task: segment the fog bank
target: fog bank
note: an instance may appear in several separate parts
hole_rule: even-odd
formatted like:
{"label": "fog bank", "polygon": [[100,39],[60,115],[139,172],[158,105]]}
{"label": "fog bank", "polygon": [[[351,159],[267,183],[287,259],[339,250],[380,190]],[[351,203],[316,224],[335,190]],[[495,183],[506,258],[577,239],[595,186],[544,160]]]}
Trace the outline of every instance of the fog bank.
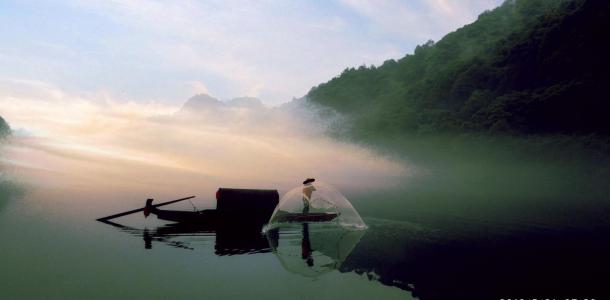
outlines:
{"label": "fog bank", "polygon": [[324,128],[332,123],[322,121],[308,108],[296,103],[276,108],[269,108],[246,99],[224,103],[217,107],[175,107],[153,103],[123,102],[101,95],[71,95],[50,86],[23,83],[11,86],[10,95],[0,98],[2,113],[15,129],[15,136],[4,146],[0,164],[2,169],[37,187],[82,193],[102,193],[120,190],[126,195],[169,197],[193,194],[211,198],[217,187],[276,188],[282,192],[300,184],[303,178],[314,177],[350,191],[384,188],[396,185],[408,171],[407,167],[372,151],[346,142],[337,142],[323,135]]}

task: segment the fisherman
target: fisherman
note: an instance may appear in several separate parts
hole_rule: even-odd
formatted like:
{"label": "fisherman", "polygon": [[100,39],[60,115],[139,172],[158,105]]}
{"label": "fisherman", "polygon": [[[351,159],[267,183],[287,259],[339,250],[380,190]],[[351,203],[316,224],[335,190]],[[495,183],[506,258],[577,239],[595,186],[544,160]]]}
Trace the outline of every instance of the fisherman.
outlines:
{"label": "fisherman", "polygon": [[309,211],[311,204],[311,199],[312,193],[317,189],[311,184],[316,180],[312,178],[307,178],[303,183],[304,186],[302,190],[303,197],[302,199],[304,207],[303,208],[303,214],[305,214],[309,213]]}
{"label": "fisherman", "polygon": [[148,198],[146,201],[145,207],[143,212],[146,219],[148,217],[153,210],[155,210],[155,209],[152,205],[152,201],[153,203],[154,199]]}

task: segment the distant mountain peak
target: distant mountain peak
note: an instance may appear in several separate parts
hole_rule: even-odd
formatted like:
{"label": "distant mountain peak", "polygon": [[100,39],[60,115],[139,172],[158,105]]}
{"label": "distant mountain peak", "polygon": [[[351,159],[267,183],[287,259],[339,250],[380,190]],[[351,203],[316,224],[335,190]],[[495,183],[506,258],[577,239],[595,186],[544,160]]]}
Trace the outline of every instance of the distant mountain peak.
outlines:
{"label": "distant mountain peak", "polygon": [[217,99],[207,94],[198,94],[188,99],[182,107],[181,111],[194,111],[205,110],[216,109],[224,106],[224,103]]}
{"label": "distant mountain peak", "polygon": [[234,109],[260,110],[265,108],[263,102],[259,99],[255,97],[239,97],[224,101],[222,101],[210,95],[202,93],[195,95],[188,99],[177,113],[184,116],[196,116],[202,113],[212,112],[216,114],[220,111],[225,111]]}

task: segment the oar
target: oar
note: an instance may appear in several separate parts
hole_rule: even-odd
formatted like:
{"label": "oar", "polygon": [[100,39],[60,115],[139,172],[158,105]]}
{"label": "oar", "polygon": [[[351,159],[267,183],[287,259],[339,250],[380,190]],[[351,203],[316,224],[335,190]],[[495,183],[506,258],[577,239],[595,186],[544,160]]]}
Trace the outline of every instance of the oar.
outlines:
{"label": "oar", "polygon": [[[144,207],[142,208],[136,209],[116,214],[97,219],[98,221],[103,222],[116,218],[131,214],[142,211],[146,208]],[[153,205],[151,206],[154,207],[158,207],[190,199],[194,198],[196,196],[189,196],[191,197],[187,197],[170,201],[165,202]]]}

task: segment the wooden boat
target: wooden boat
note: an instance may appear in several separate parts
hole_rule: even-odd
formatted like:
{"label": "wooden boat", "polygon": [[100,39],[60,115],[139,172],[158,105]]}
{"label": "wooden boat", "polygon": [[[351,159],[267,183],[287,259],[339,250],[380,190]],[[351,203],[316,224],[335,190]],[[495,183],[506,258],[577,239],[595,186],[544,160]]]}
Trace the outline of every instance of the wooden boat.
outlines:
{"label": "wooden boat", "polygon": [[230,188],[219,188],[216,193],[217,205],[217,209],[209,209],[196,211],[164,210],[158,208],[158,207],[194,198],[195,196],[187,197],[157,204],[153,204],[153,199],[147,199],[145,207],[97,219],[99,221],[106,222],[112,219],[143,211],[145,215],[154,214],[158,218],[163,220],[181,223],[212,224],[237,222],[241,224],[260,224],[264,223],[268,220],[279,201],[279,194],[276,190],[234,189]]}
{"label": "wooden boat", "polygon": [[145,207],[144,214],[150,213],[156,215],[158,219],[175,222],[182,223],[214,223],[218,222],[219,218],[218,217],[219,215],[217,211],[211,209],[195,211],[168,210],[162,210],[151,206],[148,208]]}
{"label": "wooden boat", "polygon": [[[195,196],[188,197],[157,204],[153,204],[154,199],[148,199],[143,208],[133,210],[97,219],[106,224],[109,220],[138,212],[143,211],[145,216],[152,214],[156,215],[158,219],[174,222],[181,223],[215,227],[220,225],[225,226],[229,224],[236,224],[254,226],[262,225],[268,221],[279,202],[279,195],[277,190],[264,190],[220,188],[216,191],[217,209],[196,210],[194,211],[172,210],[167,210],[159,209],[158,207],[194,198]],[[327,222],[336,219],[340,213],[291,213],[285,212],[279,217],[278,221],[283,222]]]}

